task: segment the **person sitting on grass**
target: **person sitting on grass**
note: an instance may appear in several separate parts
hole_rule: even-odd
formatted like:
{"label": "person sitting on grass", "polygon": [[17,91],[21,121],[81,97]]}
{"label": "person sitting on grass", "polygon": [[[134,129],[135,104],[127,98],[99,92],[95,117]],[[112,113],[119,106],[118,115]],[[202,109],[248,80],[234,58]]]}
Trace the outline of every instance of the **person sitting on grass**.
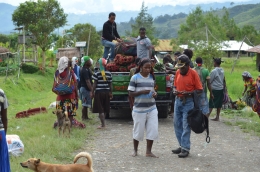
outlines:
{"label": "person sitting on grass", "polygon": [[109,71],[105,70],[106,68],[107,61],[103,58],[101,58],[98,60],[99,70],[93,74],[92,78],[94,81],[92,93],[92,98],[94,98],[93,109],[93,113],[99,113],[99,117],[101,122],[101,125],[97,128],[100,129],[104,129],[105,127],[105,120],[106,114],[104,113],[109,113],[110,111],[110,99],[112,99],[112,75]]}
{"label": "person sitting on grass", "polygon": [[248,106],[252,107],[254,103],[256,94],[256,83],[254,79],[253,79],[251,75],[248,71],[244,71],[242,74],[242,77],[244,82],[244,86],[245,86],[244,90],[242,94],[243,98],[242,100],[245,101]]}
{"label": "person sitting on grass", "polygon": [[132,111],[132,115],[134,123],[133,132],[133,140],[134,150],[133,157],[137,156],[139,141],[142,141],[144,136],[144,132],[146,129],[146,136],[147,144],[146,153],[146,157],[156,157],[152,152],[153,141],[158,138],[158,112],[155,101],[155,98],[157,95],[154,88],[155,86],[155,78],[152,67],[151,60],[147,58],[143,58],[140,62],[138,69],[136,71],[135,75],[132,76],[128,87],[129,96],[134,97],[134,106]]}
{"label": "person sitting on grass", "polygon": [[8,102],[4,92],[1,88],[0,91],[0,172],[9,172],[11,171],[10,166],[9,156],[7,143],[6,140],[6,136],[8,125],[7,118],[7,114]]}

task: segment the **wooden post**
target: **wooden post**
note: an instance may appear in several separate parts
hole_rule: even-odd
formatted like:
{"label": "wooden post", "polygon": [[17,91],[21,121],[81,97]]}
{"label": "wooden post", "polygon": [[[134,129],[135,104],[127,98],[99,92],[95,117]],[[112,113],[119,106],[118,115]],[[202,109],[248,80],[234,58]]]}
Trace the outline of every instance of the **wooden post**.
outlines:
{"label": "wooden post", "polygon": [[91,30],[91,25],[90,28],[88,38],[87,51],[87,55],[88,57],[89,47],[90,40]]}

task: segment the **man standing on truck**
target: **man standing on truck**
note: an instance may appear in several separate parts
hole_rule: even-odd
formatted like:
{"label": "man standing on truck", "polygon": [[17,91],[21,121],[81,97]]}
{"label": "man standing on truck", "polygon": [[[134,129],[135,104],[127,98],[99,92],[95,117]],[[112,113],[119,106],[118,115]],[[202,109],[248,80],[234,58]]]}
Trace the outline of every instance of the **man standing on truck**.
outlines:
{"label": "man standing on truck", "polygon": [[121,42],[120,36],[119,35],[117,31],[117,26],[115,22],[115,21],[116,14],[113,12],[110,13],[109,14],[109,20],[107,21],[103,24],[102,39],[102,44],[104,47],[104,51],[103,58],[107,59],[109,51],[110,49],[110,60],[113,61],[115,56],[115,48],[116,44],[111,41],[115,40]]}
{"label": "man standing on truck", "polygon": [[147,36],[146,38],[146,29],[143,27],[142,26],[139,30],[139,35],[137,39],[137,58],[151,58],[152,54],[152,45],[150,40]]}
{"label": "man standing on truck", "polygon": [[174,82],[176,98],[175,102],[174,113],[174,124],[175,134],[178,141],[180,147],[171,151],[175,154],[178,154],[179,159],[180,158],[184,158],[188,156],[189,155],[190,147],[190,139],[191,129],[188,123],[188,112],[194,108],[194,103],[192,95],[193,91],[202,92],[203,88],[198,75],[195,70],[192,70],[189,65],[190,65],[190,61],[189,57],[183,54],[178,59],[178,61],[176,65],[179,69],[176,73]]}

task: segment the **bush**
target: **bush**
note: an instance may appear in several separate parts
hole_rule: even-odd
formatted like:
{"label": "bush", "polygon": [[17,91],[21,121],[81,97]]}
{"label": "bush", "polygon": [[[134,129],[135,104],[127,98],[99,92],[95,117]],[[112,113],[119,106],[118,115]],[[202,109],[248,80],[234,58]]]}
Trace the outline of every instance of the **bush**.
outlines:
{"label": "bush", "polygon": [[38,72],[39,70],[39,68],[37,66],[33,65],[31,65],[23,63],[21,67],[21,68],[24,73],[28,73],[32,74]]}

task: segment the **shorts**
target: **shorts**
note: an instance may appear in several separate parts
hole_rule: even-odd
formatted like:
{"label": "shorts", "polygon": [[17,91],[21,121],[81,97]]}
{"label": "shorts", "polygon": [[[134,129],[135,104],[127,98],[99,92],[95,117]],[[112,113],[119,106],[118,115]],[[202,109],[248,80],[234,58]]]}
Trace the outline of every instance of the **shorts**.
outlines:
{"label": "shorts", "polygon": [[138,112],[132,111],[132,115],[134,123],[133,132],[133,139],[137,140],[138,141],[143,141],[144,136],[144,132],[146,129],[146,139],[149,140],[154,140],[158,139],[158,111],[157,109],[153,109],[152,111],[144,113],[140,113]]}
{"label": "shorts", "polygon": [[90,91],[88,91],[85,87],[81,87],[80,90],[80,94],[81,98],[80,98],[82,102],[82,106],[90,108],[92,107],[92,100],[90,96]]}
{"label": "shorts", "polygon": [[107,91],[102,91],[100,92],[95,92],[93,107],[93,113],[110,113],[110,100],[109,91],[105,92]]}
{"label": "shorts", "polygon": [[200,108],[202,112],[202,114],[206,115],[209,114],[209,105],[207,95],[203,90],[203,92],[200,96]]}

